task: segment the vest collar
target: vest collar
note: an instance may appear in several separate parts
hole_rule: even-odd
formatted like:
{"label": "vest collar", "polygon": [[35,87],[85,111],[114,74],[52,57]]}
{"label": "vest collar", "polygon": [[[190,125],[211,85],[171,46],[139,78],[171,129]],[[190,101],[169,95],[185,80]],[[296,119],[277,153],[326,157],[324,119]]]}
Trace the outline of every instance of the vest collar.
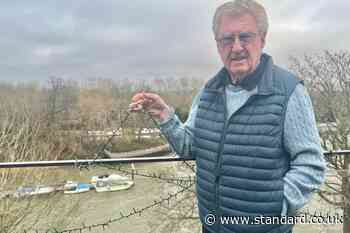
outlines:
{"label": "vest collar", "polygon": [[[264,53],[261,56],[259,65],[253,73],[247,76],[239,82],[238,86],[239,84],[243,88],[249,91],[257,87],[257,95],[268,95],[274,93],[273,82],[273,62],[272,57]],[[229,73],[224,66],[219,72],[206,86],[207,89],[215,90],[220,92],[224,92],[224,87],[232,82]]]}

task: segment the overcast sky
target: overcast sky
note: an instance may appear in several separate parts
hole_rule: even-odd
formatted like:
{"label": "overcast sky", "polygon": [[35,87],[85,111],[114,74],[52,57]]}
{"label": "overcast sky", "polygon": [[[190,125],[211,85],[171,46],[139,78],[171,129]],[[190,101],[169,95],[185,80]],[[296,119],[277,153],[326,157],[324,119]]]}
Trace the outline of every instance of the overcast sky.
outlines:
{"label": "overcast sky", "polygon": [[[115,78],[133,78],[163,76],[190,76],[210,78],[221,66],[211,31],[212,17],[217,6],[226,1],[208,0],[135,0],[131,1],[111,0],[69,0],[21,1],[3,1],[0,8],[0,57],[0,80],[12,81],[45,80],[52,75],[70,79],[82,79],[94,77]],[[275,63],[287,67],[289,55],[299,56],[306,52],[320,51],[324,49],[349,49],[350,39],[350,0],[313,0],[309,1],[295,0],[261,0],[269,15],[270,27],[265,51],[274,57]]]}

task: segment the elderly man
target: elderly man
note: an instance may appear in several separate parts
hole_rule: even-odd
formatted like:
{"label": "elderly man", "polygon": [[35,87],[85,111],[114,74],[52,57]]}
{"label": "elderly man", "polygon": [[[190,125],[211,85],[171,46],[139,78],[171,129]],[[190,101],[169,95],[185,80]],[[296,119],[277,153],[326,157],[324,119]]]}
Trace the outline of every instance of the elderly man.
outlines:
{"label": "elderly man", "polygon": [[[273,60],[269,55],[262,53],[268,29],[268,20],[264,7],[252,0],[236,0],[224,4],[218,7],[213,22],[213,29],[218,51],[224,66],[214,77],[207,82],[193,102],[189,117],[185,124],[180,121],[172,109],[155,93],[138,93],[129,107],[136,112],[143,108],[157,119],[160,123],[162,131],[175,151],[181,156],[195,159],[197,167],[197,191],[199,215],[203,226],[203,232],[220,233],[287,233],[292,231],[293,223],[286,224],[276,221],[271,224],[261,224],[265,221],[254,216],[273,216],[277,217],[293,215],[309,200],[313,191],[319,188],[324,180],[325,166],[314,115],[310,98],[301,82],[291,73],[273,64]],[[250,216],[249,223],[243,222],[222,222],[222,216]]]}

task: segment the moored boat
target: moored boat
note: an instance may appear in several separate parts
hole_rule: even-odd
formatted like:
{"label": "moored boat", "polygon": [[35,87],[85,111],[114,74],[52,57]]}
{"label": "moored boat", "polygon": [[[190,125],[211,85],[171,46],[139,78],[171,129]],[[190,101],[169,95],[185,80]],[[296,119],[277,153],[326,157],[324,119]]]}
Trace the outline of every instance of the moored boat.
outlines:
{"label": "moored boat", "polygon": [[65,194],[73,194],[87,192],[89,191],[91,187],[90,184],[86,183],[82,183],[73,181],[67,181],[63,188]]}
{"label": "moored boat", "polygon": [[126,177],[116,174],[110,174],[112,175],[93,176],[91,180],[91,184],[94,185],[95,188],[97,192],[107,192],[125,190],[131,188],[134,184],[134,182]]}
{"label": "moored boat", "polygon": [[14,197],[20,197],[37,195],[48,194],[53,192],[56,191],[56,188],[52,186],[37,185],[35,186],[20,186],[16,191],[14,194]]}

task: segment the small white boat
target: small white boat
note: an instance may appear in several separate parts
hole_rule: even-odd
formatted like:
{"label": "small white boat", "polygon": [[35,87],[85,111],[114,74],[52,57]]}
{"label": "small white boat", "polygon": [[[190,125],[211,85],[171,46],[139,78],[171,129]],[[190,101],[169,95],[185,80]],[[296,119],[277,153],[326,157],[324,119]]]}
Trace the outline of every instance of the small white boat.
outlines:
{"label": "small white boat", "polygon": [[94,176],[91,177],[91,184],[95,186],[97,182],[97,181],[102,180],[108,179],[107,178],[111,175],[105,174],[104,175]]}
{"label": "small white boat", "polygon": [[21,186],[18,188],[14,194],[15,197],[20,197],[37,195],[48,194],[53,192],[56,191],[56,188],[51,186],[38,185],[36,186]]}
{"label": "small white boat", "polygon": [[91,187],[90,184],[77,182],[73,181],[67,181],[63,188],[65,194],[71,194],[87,192],[89,191]]}
{"label": "small white boat", "polygon": [[134,185],[134,182],[126,177],[116,174],[110,174],[112,175],[93,176],[91,179],[91,183],[95,188],[97,192],[107,192],[124,190],[128,189]]}

